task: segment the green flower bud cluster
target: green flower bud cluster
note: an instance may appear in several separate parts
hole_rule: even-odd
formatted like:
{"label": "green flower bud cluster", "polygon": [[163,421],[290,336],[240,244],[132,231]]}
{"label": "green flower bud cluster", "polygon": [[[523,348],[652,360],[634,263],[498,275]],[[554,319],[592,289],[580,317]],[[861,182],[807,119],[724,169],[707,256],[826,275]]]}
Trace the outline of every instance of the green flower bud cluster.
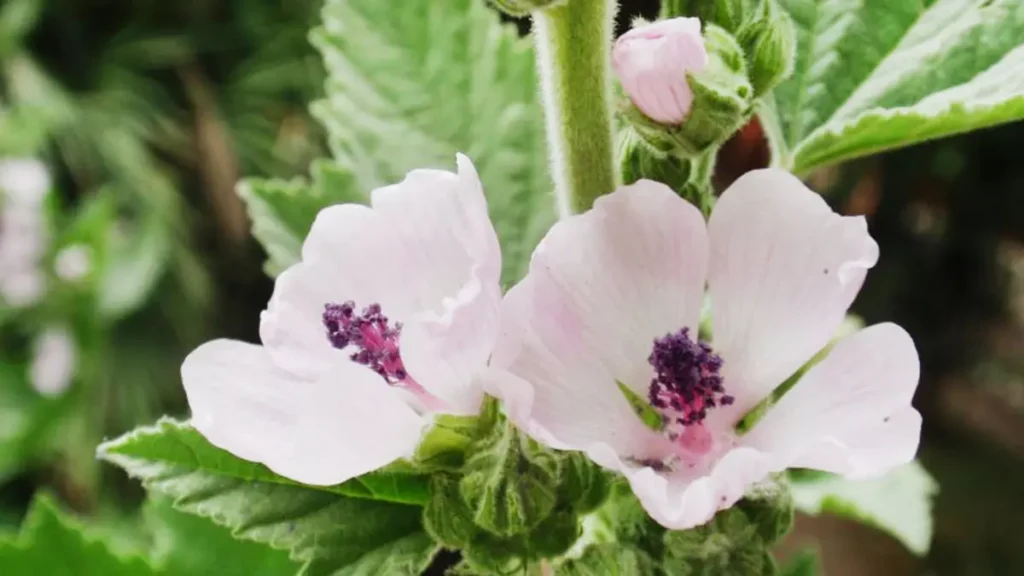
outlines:
{"label": "green flower bud cluster", "polygon": [[608,494],[607,475],[581,454],[553,451],[542,446],[513,427],[500,412],[496,402],[489,401],[480,418],[441,416],[424,438],[414,460],[420,468],[431,472],[430,499],[424,509],[424,524],[429,534],[444,547],[461,550],[463,555],[462,570],[469,573],[503,573],[525,569],[533,562],[561,555],[573,545],[581,534],[580,517],[601,505]]}

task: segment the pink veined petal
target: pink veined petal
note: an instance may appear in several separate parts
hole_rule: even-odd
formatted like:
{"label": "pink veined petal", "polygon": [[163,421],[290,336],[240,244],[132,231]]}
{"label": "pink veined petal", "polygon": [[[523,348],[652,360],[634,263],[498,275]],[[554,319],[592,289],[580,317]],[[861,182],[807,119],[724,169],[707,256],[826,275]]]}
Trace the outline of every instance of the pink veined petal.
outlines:
{"label": "pink veined petal", "polygon": [[671,530],[685,530],[701,525],[711,520],[718,511],[731,507],[755,484],[762,481],[771,473],[782,469],[776,461],[769,455],[748,447],[733,448],[716,461],[706,474],[695,474],[685,469],[659,473],[649,467],[622,461],[608,445],[596,445],[587,450],[587,454],[597,463],[607,468],[623,473],[641,504],[654,520]]}
{"label": "pink veined petal", "polygon": [[429,169],[415,171],[400,185],[377,190],[373,194],[374,209],[395,226],[397,238],[416,259],[406,264],[410,282],[419,287],[420,278],[433,278],[425,284],[421,312],[406,319],[401,339],[402,356],[408,373],[429,392],[445,401],[453,412],[474,413],[478,411],[482,395],[476,376],[486,365],[497,336],[500,290],[501,256],[497,236],[489,218],[486,200],[478,175],[469,159],[460,154],[457,158],[459,174]]}
{"label": "pink veined petal", "polygon": [[486,366],[498,335],[499,307],[501,292],[496,282],[485,287],[477,278],[464,287],[456,297],[445,302],[445,312],[440,315],[421,315],[405,325],[402,335],[402,355],[406,369],[424,388],[447,404],[447,410],[457,413],[476,414],[484,396],[477,376]]}
{"label": "pink veined petal", "polygon": [[708,278],[711,299],[715,349],[725,360],[723,372],[727,392],[737,398],[727,415],[738,419],[827,344],[843,319],[867,272],[877,261],[878,249],[862,217],[843,217],[832,212],[823,199],[790,174],[782,170],[770,169],[748,172],[725,191],[715,207],[708,224],[711,247],[711,260]]}
{"label": "pink veined petal", "polygon": [[661,458],[673,452],[671,445],[662,435],[647,428],[635,413],[601,363],[598,351],[589,353],[574,343],[559,340],[560,334],[543,334],[538,331],[537,321],[548,318],[556,325],[572,331],[579,330],[580,322],[573,312],[551,307],[551,303],[538,300],[537,278],[530,274],[507,293],[501,305],[501,331],[491,359],[491,367],[483,383],[488,393],[502,400],[510,417],[520,428],[540,442],[559,449],[582,449],[596,442],[605,442],[620,453],[640,458]]}
{"label": "pink veined petal", "polygon": [[[277,280],[273,297],[261,319],[261,338],[278,364],[298,374],[313,378],[331,365],[340,354],[330,346],[321,320],[325,304],[353,300],[359,308],[379,302],[385,315],[397,322],[410,323],[418,319],[435,319],[429,332],[441,341],[427,348],[432,351],[445,350],[445,341],[450,342],[471,329],[481,339],[493,341],[495,328],[490,318],[497,303],[491,303],[478,323],[474,316],[480,307],[459,312],[460,322],[445,322],[453,308],[465,307],[465,296],[478,283],[482,294],[497,290],[501,264],[497,238],[487,216],[486,204],[475,170],[466,158],[459,155],[460,174],[439,170],[412,171],[401,183],[373,191],[373,208],[352,204],[328,207],[319,214],[304,244],[302,262],[285,271]],[[415,365],[425,355],[409,351]],[[460,363],[461,358],[440,358],[441,363]],[[452,325],[461,335],[446,335]],[[405,358],[406,341],[403,335],[402,350]],[[451,385],[465,388],[462,382]],[[424,379],[436,381],[430,374]]]}
{"label": "pink veined petal", "polygon": [[592,210],[555,224],[534,254],[527,277],[508,293],[502,305],[502,333],[492,358],[492,366],[508,371],[534,386],[532,417],[562,443],[580,448],[595,442],[606,442],[623,454],[635,456],[663,453],[663,439],[645,427],[624,398],[615,381],[621,382],[645,397],[654,371],[647,361],[655,339],[685,327],[697,328],[706,264],[706,236],[700,213],[662,184],[642,180],[599,199]]}
{"label": "pink veined petal", "polygon": [[282,369],[273,363],[264,347],[230,340],[215,340],[198,348],[187,357],[181,369],[184,386],[192,412],[192,423],[211,443],[243,459],[262,463],[275,472],[298,482],[315,485],[333,485],[374,470],[412,453],[421,435],[423,419],[406,404],[397,391],[370,370],[350,362],[340,362],[314,380],[304,379]]}
{"label": "pink veined petal", "polygon": [[896,324],[885,323],[869,327],[840,341],[825,359],[811,369],[757,424],[742,440],[743,444],[767,451],[791,466],[814,468],[856,477],[867,477],[881,474],[893,467],[911,460],[916,452],[920,435],[920,416],[910,405],[919,377],[919,362],[917,352],[909,335]]}

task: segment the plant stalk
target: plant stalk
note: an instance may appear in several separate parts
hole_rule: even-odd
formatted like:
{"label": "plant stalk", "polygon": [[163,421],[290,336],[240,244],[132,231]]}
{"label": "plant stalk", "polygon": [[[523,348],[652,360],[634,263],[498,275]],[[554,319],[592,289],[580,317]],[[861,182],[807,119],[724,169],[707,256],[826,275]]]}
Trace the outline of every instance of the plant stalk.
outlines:
{"label": "plant stalk", "polygon": [[533,14],[534,30],[552,173],[555,184],[560,217],[587,210],[599,196],[612,192],[619,181],[615,167],[612,122],[612,97],[610,71],[610,54],[614,15],[617,8],[617,0],[570,0],[557,6]]}

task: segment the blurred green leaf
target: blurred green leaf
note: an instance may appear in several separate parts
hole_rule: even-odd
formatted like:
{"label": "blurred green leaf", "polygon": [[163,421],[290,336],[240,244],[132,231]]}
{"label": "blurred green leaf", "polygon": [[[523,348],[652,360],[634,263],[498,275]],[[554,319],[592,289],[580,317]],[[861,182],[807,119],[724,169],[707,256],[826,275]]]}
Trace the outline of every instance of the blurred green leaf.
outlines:
{"label": "blurred green leaf", "polygon": [[[184,472],[250,481],[295,486],[301,486],[293,481],[275,474],[263,465],[243,460],[211,444],[189,424],[164,418],[154,426],[139,428],[119,438],[104,443],[98,449],[99,456],[123,468],[131,475],[150,481],[156,469],[173,469],[175,475]],[[306,487],[306,489],[327,492],[355,498],[380,500],[405,504],[424,504],[428,498],[428,489],[425,477],[411,473],[386,468],[339,485],[324,487]]]}
{"label": "blurred green leaf", "polygon": [[930,547],[933,529],[932,510],[932,499],[938,489],[936,482],[918,462],[913,462],[893,470],[882,478],[863,481],[854,481],[836,477],[802,476],[803,480],[792,477],[792,494],[797,510],[814,515],[829,513],[853,519],[875,527],[893,536],[918,555],[925,555]]}
{"label": "blurred green leaf", "polygon": [[15,538],[0,538],[0,574],[8,576],[144,576],[158,573],[140,556],[115,554],[104,541],[86,535],[81,527],[61,513],[49,497],[37,497],[30,510],[19,536]]}
{"label": "blurred green leaf", "polygon": [[[310,576],[373,574],[415,575],[422,571],[436,552],[436,546],[423,531],[421,520],[422,506],[396,502],[404,488],[397,475],[384,474],[377,478],[367,477],[335,487],[303,486],[275,475],[260,465],[242,461],[208,444],[190,426],[165,420],[153,428],[141,429],[101,446],[99,452],[101,457],[125,469],[130,475],[140,479],[149,490],[173,497],[176,509],[207,518],[230,529],[235,537],[265,543],[277,548],[290,550],[292,559],[305,564],[302,574]],[[375,496],[389,497],[392,501],[374,500]]]}
{"label": "blurred green leaf", "polygon": [[146,505],[144,512],[154,533],[152,556],[154,564],[167,576],[293,576],[299,567],[289,559],[288,553],[260,543],[236,539],[228,529],[217,525],[209,519],[192,515],[176,510],[168,500],[163,498],[152,498]]}
{"label": "blurred green leaf", "polygon": [[332,155],[340,167],[353,175],[351,193],[366,195],[375,188],[398,182],[412,169],[433,167],[453,169],[455,152],[463,152],[473,160],[483,181],[492,217],[503,248],[504,283],[516,282],[525,272],[531,252],[556,217],[543,133],[544,126],[535,77],[533,49],[528,39],[518,37],[514,28],[500,23],[499,15],[479,0],[404,3],[401,8],[378,0],[328,0],[323,12],[323,26],[312,33],[313,42],[322,52],[328,71],[327,98],[313,106],[314,115],[327,127]]}
{"label": "blurred green leaf", "polygon": [[29,462],[40,459],[46,454],[46,447],[45,443],[59,418],[66,410],[68,403],[64,398],[52,399],[44,398],[34,391],[27,381],[26,370],[24,366],[9,363],[5,360],[0,360],[0,481],[22,470]]}
{"label": "blurred green leaf", "polygon": [[794,21],[799,36],[794,75],[776,88],[760,113],[777,164],[798,173],[863,155],[1024,118],[1024,4],[1017,0],[875,0],[851,3],[845,0],[779,0]]}

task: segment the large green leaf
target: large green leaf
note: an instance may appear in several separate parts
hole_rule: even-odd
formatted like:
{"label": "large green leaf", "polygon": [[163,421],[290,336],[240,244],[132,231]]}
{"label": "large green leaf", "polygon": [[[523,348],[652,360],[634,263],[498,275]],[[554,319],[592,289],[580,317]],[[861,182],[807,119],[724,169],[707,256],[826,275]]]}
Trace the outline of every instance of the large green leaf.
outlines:
{"label": "large green leaf", "polygon": [[49,498],[41,497],[36,499],[25,521],[20,535],[12,539],[0,538],[0,574],[7,576],[145,576],[157,573],[142,557],[115,554],[104,541],[87,536],[73,521],[63,516]]}
{"label": "large green leaf", "polygon": [[933,497],[937,489],[936,483],[918,462],[913,462],[892,471],[882,478],[865,481],[851,481],[836,477],[815,478],[793,481],[792,494],[797,509],[808,514],[830,513],[851,518],[869,524],[886,532],[898,539],[912,551],[921,555],[927,553],[931,541],[933,525],[931,514]]}
{"label": "large green leaf", "polygon": [[324,56],[328,71],[327,98],[313,106],[314,115],[326,125],[335,162],[354,176],[353,186],[361,193],[401,180],[410,169],[431,167],[454,169],[455,153],[461,151],[474,161],[485,187],[492,217],[503,247],[505,283],[521,278],[534,247],[554,219],[554,205],[543,136],[543,122],[534,70],[534,56],[529,41],[518,37],[513,27],[500,24],[498,15],[480,0],[413,1],[397,5],[379,0],[328,0],[323,13],[323,26],[313,32],[312,39]]}
{"label": "large green leaf", "polygon": [[[172,483],[180,470],[248,481],[254,481],[292,486],[304,486],[272,472],[263,465],[243,460],[211,444],[189,424],[163,418],[154,426],[139,428],[116,439],[102,444],[98,450],[100,457],[120,466],[129,472],[153,466],[175,469],[171,476]],[[379,500],[405,504],[421,505],[429,499],[426,479],[420,475],[395,471],[383,470],[334,486],[310,488],[350,497]],[[160,478],[147,473],[142,479],[151,483],[160,483]]]}
{"label": "large green leaf", "polygon": [[275,548],[290,550],[292,559],[304,563],[303,574],[318,575],[394,574],[398,576],[418,574],[432,559],[437,547],[423,531],[420,505],[373,499],[379,496],[393,500],[409,499],[401,475],[383,474],[376,478],[371,476],[339,486],[322,488],[299,485],[275,475],[262,466],[242,461],[210,445],[188,425],[164,420],[154,427],[136,431],[99,447],[100,456],[122,467],[132,476],[140,479],[149,490],[171,496],[178,510],[209,518],[219,525],[230,528],[235,537],[266,543]]}
{"label": "large green leaf", "polygon": [[216,525],[208,519],[184,513],[175,509],[167,499],[158,498],[148,501],[144,512],[153,530],[153,562],[168,576],[294,576],[299,567],[289,559],[287,552],[255,542],[235,539],[228,529]]}
{"label": "large green leaf", "polygon": [[863,155],[1024,118],[1024,4],[1018,0],[778,0],[795,22],[798,34],[798,52],[793,75],[764,102],[760,114],[773,150],[774,162],[797,173]]}

